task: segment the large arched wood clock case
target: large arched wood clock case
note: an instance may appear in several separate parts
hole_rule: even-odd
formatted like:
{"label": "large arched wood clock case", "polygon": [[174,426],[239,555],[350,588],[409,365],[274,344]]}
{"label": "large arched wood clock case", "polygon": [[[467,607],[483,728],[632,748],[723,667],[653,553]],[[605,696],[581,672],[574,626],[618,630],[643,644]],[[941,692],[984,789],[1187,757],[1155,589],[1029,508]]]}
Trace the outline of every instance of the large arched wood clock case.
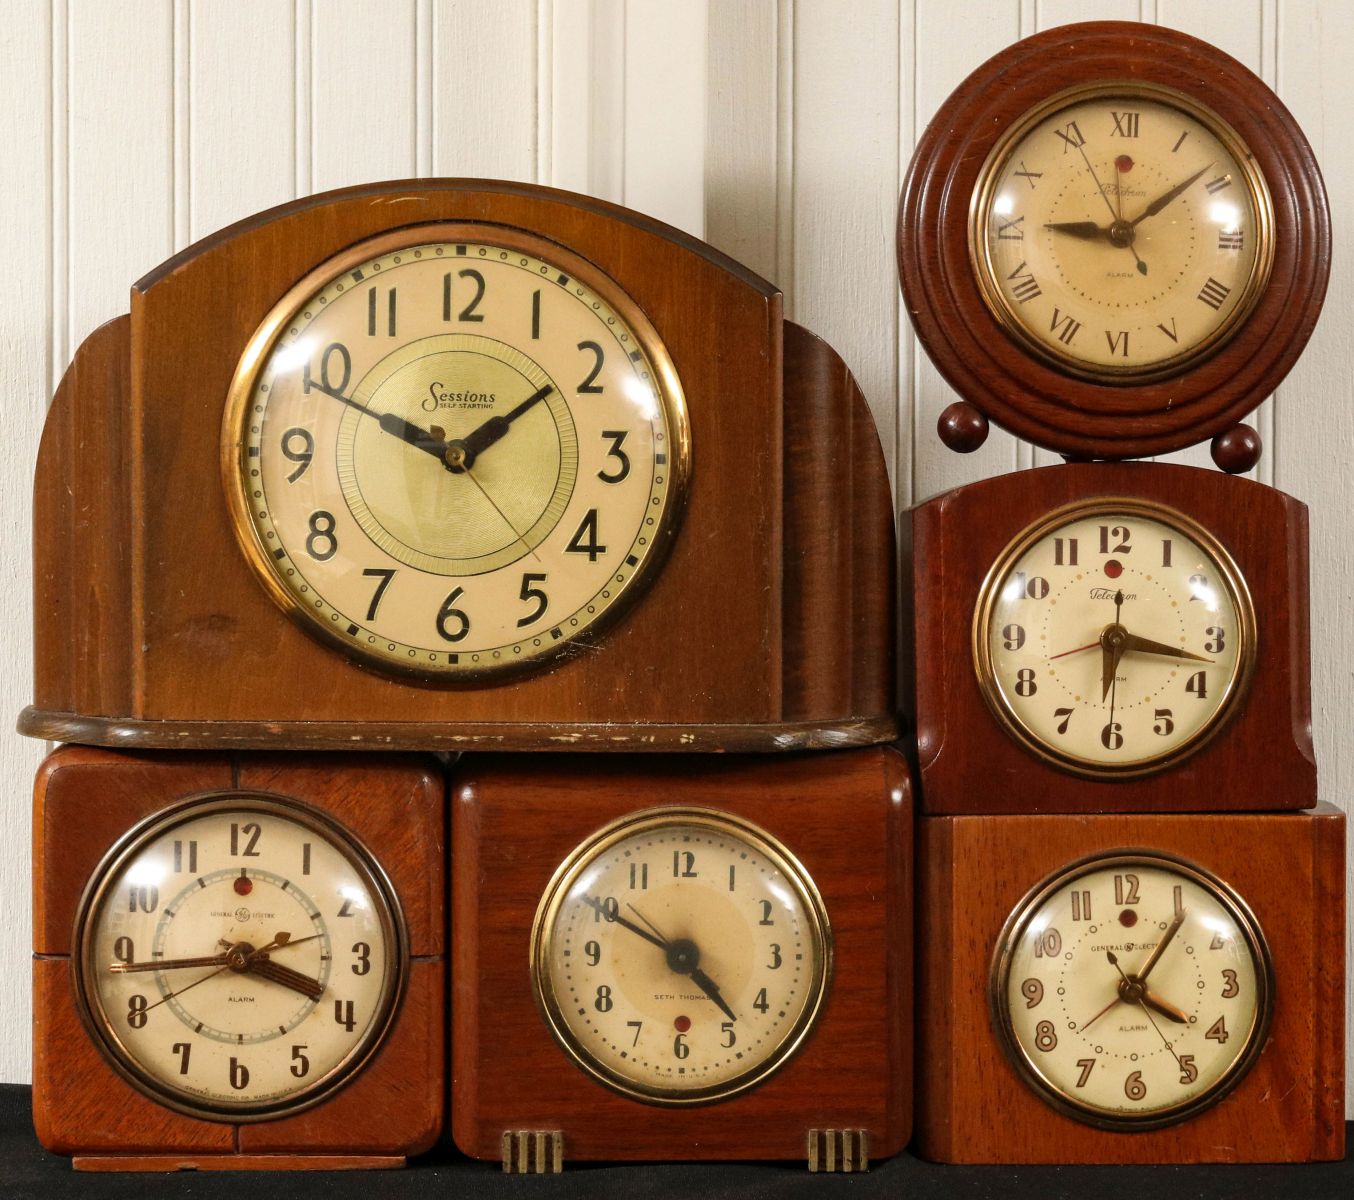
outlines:
{"label": "large arched wood clock case", "polygon": [[[893,526],[886,472],[868,407],[838,355],[782,316],[780,292],[702,242],[605,202],[525,184],[444,180],[368,185],[297,201],[245,220],[185,250],[134,285],[130,310],[86,338],[57,394],[41,441],[35,495],[35,701],[19,724],[30,736],[130,748],[773,749],[886,742],[896,735],[893,670]],[[517,465],[519,482],[507,501],[487,473]],[[446,382],[449,364],[479,355],[466,387]],[[504,379],[523,396],[509,409],[481,380]],[[467,627],[501,626],[503,638],[477,646]],[[630,495],[628,524],[611,518],[621,494]],[[388,632],[403,611],[418,636]],[[640,424],[618,423],[625,401]]]}

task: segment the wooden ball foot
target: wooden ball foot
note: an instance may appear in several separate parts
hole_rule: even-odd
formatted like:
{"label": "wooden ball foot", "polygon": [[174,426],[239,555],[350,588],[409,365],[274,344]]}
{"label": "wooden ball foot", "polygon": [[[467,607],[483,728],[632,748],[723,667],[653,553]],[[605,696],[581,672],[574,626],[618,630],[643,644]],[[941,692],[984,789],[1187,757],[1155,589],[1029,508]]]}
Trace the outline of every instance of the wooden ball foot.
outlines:
{"label": "wooden ball foot", "polygon": [[1211,444],[1211,454],[1216,465],[1223,471],[1230,474],[1240,474],[1251,470],[1261,457],[1263,446],[1260,436],[1254,428],[1245,424],[1239,424],[1214,438]]}
{"label": "wooden ball foot", "polygon": [[957,453],[966,454],[977,450],[987,439],[990,427],[987,417],[971,404],[965,401],[956,401],[947,407],[940,415],[937,426],[939,436],[946,446]]}

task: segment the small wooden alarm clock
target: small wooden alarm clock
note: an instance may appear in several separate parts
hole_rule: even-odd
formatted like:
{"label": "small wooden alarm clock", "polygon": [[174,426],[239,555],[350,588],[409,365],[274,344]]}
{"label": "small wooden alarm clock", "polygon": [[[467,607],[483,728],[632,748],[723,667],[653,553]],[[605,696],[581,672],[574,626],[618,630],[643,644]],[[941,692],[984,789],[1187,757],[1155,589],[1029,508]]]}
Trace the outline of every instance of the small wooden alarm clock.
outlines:
{"label": "small wooden alarm clock", "polygon": [[1306,506],[1271,487],[1210,471],[1162,464],[1098,463],[1046,467],[978,482],[936,497],[912,510],[911,614],[915,638],[905,706],[916,719],[919,782],[924,808],[935,813],[1262,810],[1310,808],[1317,798],[1310,711]]}
{"label": "small wooden alarm clock", "polygon": [[444,783],[436,763],[407,757],[322,759],[183,755],[143,757],[71,746],[51,754],[38,773],[34,809],[34,1119],[40,1141],[84,1170],[299,1169],[394,1166],[431,1145],[442,1127],[445,1031],[443,927]]}
{"label": "small wooden alarm clock", "polygon": [[910,1129],[911,1027],[911,812],[907,768],[895,750],[880,748],[770,760],[614,758],[582,765],[578,759],[478,757],[460,763],[453,793],[453,1128],[456,1145],[474,1157],[500,1159],[507,1170],[559,1170],[564,1160],[803,1159],[815,1170],[857,1170],[902,1148]]}
{"label": "small wooden alarm clock", "polygon": [[[884,742],[897,735],[893,672],[893,526],[886,471],[868,407],[838,356],[782,317],[780,292],[706,245],[638,214],[589,198],[524,184],[444,180],[371,185],[301,200],[248,219],[189,248],[135,285],[131,313],[97,330],[80,349],[52,405],[39,455],[35,502],[36,696],[20,727],[32,736],[145,749],[773,749]],[[115,630],[97,616],[108,605],[126,616]]]}
{"label": "small wooden alarm clock", "polygon": [[949,1162],[1084,1163],[1296,1162],[1343,1157],[1345,818],[1327,803],[1308,813],[929,816],[920,820],[918,898],[929,932],[918,941],[917,1147],[924,1156]]}

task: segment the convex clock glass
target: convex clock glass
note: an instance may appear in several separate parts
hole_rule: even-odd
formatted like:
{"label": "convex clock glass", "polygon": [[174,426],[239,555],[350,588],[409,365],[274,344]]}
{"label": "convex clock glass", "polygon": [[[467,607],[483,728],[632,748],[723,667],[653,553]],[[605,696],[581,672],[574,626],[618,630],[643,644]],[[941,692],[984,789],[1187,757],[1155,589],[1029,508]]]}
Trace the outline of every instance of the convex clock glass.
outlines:
{"label": "convex clock glass", "polygon": [[996,147],[979,177],[972,210],[971,252],[984,299],[1016,340],[1065,371],[1106,383],[1136,383],[1178,372],[1225,341],[1250,311],[1268,278],[1272,255],[1272,207],[1266,183],[1239,137],[1200,103],[1170,90],[1145,84],[1101,84],[1060,94],[1026,115]]}
{"label": "convex clock glass", "polygon": [[831,938],[827,915],[812,879],[794,857],[765,832],[732,817],[704,809],[657,809],[622,818],[579,846],[560,868],[541,901],[533,933],[532,968],[538,1003],[556,1038],[575,1061],[595,1078],[628,1096],[653,1103],[681,1104],[719,1100],[748,1088],[776,1070],[809,1034],[824,1000],[831,968]]}
{"label": "convex clock glass", "polygon": [[223,428],[223,466],[238,539],[272,597],[313,633],[375,667],[454,683],[539,664],[616,617],[662,558],[681,509],[689,454],[685,407],[677,376],[660,340],[636,305],[597,268],[539,236],[498,226],[425,224],[363,242],[317,268],[282,299],[255,335],[236,372]]}
{"label": "convex clock glass", "polygon": [[1263,1046],[1272,1009],[1274,978],[1264,935],[1243,900],[1224,883],[1195,865],[1160,853],[1126,851],[1075,862],[1035,888],[1012,913],[994,954],[990,994],[994,1021],[1016,1068],[1046,1101],[1079,1120],[1112,1128],[1148,1129],[1186,1119],[1217,1100],[1241,1079]]}
{"label": "convex clock glass", "polygon": [[135,1086],[170,1108],[212,1120],[250,1121],[290,1114],[317,1102],[352,1077],[378,1048],[398,1005],[407,966],[403,920],[396,899],[377,863],[337,826],[308,808],[264,794],[232,793],[194,799],[146,821],[112,849],[91,879],[78,908],[73,965],[77,997],[86,1025],[110,1063]]}
{"label": "convex clock glass", "polygon": [[1256,653],[1255,619],[1246,583],[1224,548],[1200,525],[1166,506],[1128,499],[1103,498],[1062,507],[1017,536],[997,560],[983,585],[974,619],[973,648],[980,687],[992,711],[1017,740],[1068,770],[1094,777],[1128,777],[1162,769],[1200,747],[1220,726],[1244,692]]}

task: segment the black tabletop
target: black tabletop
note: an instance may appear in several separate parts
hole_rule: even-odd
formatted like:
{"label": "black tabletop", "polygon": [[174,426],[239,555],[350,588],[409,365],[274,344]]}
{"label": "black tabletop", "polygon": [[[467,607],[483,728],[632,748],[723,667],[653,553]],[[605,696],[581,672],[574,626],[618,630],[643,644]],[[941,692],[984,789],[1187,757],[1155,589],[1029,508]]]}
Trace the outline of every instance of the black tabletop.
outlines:
{"label": "black tabletop", "polygon": [[76,1173],[66,1159],[47,1153],[37,1143],[32,1127],[29,1088],[0,1084],[0,1195],[7,1199],[191,1197],[195,1200],[274,1194],[280,1198],[323,1197],[327,1200],[438,1197],[465,1195],[516,1200],[695,1197],[705,1200],[759,1200],[764,1197],[898,1197],[907,1200],[959,1200],[994,1197],[1037,1200],[1146,1200],[1157,1196],[1180,1200],[1240,1200],[1272,1196],[1295,1200],[1354,1199],[1354,1162],[1292,1166],[1132,1167],[964,1167],[932,1165],[907,1154],[875,1164],[867,1174],[844,1176],[809,1175],[803,1165],[769,1164],[570,1166],[558,1177],[505,1176],[497,1165],[468,1161],[449,1146],[422,1158],[404,1170],[235,1175],[230,1172],[168,1175]]}

